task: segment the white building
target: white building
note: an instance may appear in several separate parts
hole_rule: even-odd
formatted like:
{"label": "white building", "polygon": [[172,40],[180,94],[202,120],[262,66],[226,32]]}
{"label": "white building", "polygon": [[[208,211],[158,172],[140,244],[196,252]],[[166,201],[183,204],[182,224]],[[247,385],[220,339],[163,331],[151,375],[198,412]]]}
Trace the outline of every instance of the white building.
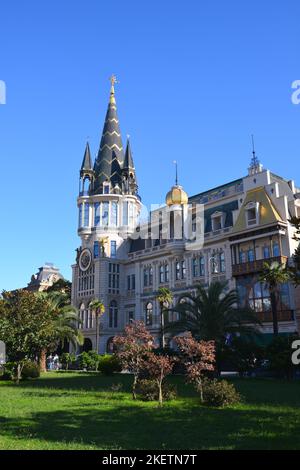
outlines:
{"label": "white building", "polygon": [[[300,192],[292,181],[288,181],[262,168],[254,152],[250,167],[246,176],[205,192],[188,197],[182,188],[176,183],[166,196],[168,222],[166,227],[161,223],[166,214],[163,209],[152,212],[151,217],[156,234],[152,239],[136,238],[136,230],[141,210],[141,200],[138,194],[137,179],[129,141],[124,152],[115,102],[114,81],[113,77],[109,101],[98,155],[93,165],[88,143],[80,172],[80,193],[77,201],[79,212],[79,224],[78,233],[81,239],[76,262],[73,266],[72,303],[81,311],[82,327],[86,340],[85,349],[95,348],[95,320],[89,306],[92,299],[102,299],[106,310],[100,322],[100,352],[110,351],[112,337],[123,330],[125,325],[133,319],[143,319],[154,335],[158,335],[160,326],[159,306],[155,298],[159,287],[167,287],[172,290],[174,297],[192,288],[195,283],[207,285],[214,280],[228,280],[229,287],[237,287],[241,304],[247,302],[255,309],[263,324],[263,332],[272,333],[272,319],[269,293],[258,280],[265,260],[289,260],[294,252],[296,243],[293,239],[293,230],[288,221],[292,215],[300,216]],[[283,285],[279,310],[279,329],[281,333],[294,332],[297,328],[297,309],[294,286]],[[173,225],[176,220],[184,220],[186,224],[189,216],[193,230],[201,233],[204,242],[192,245],[190,241],[179,237]],[[195,214],[198,207],[204,207],[204,217],[199,221]],[[148,225],[142,224],[141,231],[148,232]]]}

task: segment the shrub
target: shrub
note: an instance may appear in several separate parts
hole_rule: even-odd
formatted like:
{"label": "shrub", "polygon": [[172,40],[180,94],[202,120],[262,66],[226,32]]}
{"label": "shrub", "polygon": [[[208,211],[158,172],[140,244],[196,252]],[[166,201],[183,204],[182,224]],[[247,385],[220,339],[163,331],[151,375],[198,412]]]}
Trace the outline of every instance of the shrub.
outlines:
{"label": "shrub", "polygon": [[99,356],[99,359],[98,370],[105,375],[111,375],[115,372],[121,372],[122,368],[120,362],[116,356],[114,355],[107,355],[109,354],[105,355]]}
{"label": "shrub", "polygon": [[235,388],[234,385],[225,380],[209,379],[204,379],[203,384],[203,393],[204,403],[210,406],[222,407],[238,403],[241,401],[241,397]]}
{"label": "shrub", "polygon": [[26,363],[25,361],[22,371],[22,378],[25,379],[32,378],[36,378],[40,377],[40,368],[38,364],[32,361],[27,361]]}
{"label": "shrub", "polygon": [[92,352],[83,352],[78,356],[78,360],[79,368],[81,369],[85,369],[90,371],[92,370],[96,370],[98,365],[95,359],[94,355],[89,354]]}
{"label": "shrub", "polygon": [[3,371],[1,377],[2,380],[12,380],[15,374],[16,367],[16,363],[14,362],[8,362],[4,364],[2,369]]}
{"label": "shrub", "polygon": [[70,365],[74,364],[76,360],[76,356],[73,354],[64,352],[60,357],[60,361],[64,369],[68,370]]}
{"label": "shrub", "polygon": [[291,360],[292,351],[293,351],[291,346],[293,341],[300,338],[296,335],[289,335],[285,336],[279,336],[274,338],[267,348],[267,358],[269,361],[269,367],[271,371],[279,377],[283,377],[289,379],[293,378],[295,372],[300,366],[294,366]]}
{"label": "shrub", "polygon": [[[140,399],[144,401],[158,401],[159,395],[157,384],[155,380],[147,379],[143,379],[138,381],[137,388],[137,393]],[[172,385],[163,382],[162,387],[163,396],[164,400],[172,400],[176,398],[177,392],[176,388]]]}

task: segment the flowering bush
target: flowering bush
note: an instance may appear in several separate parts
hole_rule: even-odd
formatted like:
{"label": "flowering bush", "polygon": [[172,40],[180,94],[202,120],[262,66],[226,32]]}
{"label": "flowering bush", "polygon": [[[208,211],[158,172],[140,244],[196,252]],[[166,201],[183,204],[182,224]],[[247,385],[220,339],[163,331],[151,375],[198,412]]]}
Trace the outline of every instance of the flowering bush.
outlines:
{"label": "flowering bush", "polygon": [[207,379],[207,378],[203,380],[203,400],[205,404],[212,406],[218,407],[222,407],[238,403],[241,401],[241,397],[235,388],[234,385],[225,380]]}

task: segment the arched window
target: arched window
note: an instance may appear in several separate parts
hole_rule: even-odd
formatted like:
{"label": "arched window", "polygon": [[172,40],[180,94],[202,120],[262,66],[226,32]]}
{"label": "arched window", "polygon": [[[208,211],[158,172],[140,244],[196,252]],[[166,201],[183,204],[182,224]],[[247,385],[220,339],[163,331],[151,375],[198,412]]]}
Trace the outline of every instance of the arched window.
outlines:
{"label": "arched window", "polygon": [[152,302],[148,302],[146,305],[145,310],[145,322],[147,326],[151,326],[153,322],[153,306]]}
{"label": "arched window", "polygon": [[110,337],[107,342],[106,351],[109,355],[110,354],[114,353],[115,349],[115,346],[113,342],[114,338],[115,337]]}
{"label": "arched window", "polygon": [[150,266],[149,271],[149,285],[152,286],[153,284],[153,270],[152,266]]}
{"label": "arched window", "polygon": [[117,328],[118,324],[118,309],[117,302],[114,300],[112,300],[110,304],[109,311],[109,327],[112,328]]}

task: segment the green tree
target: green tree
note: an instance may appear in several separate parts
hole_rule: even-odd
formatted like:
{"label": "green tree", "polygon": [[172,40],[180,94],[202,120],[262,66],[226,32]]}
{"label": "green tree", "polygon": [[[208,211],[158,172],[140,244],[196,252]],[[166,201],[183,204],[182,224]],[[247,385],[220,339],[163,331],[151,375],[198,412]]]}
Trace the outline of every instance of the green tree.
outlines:
{"label": "green tree", "polygon": [[97,299],[93,299],[95,300],[91,301],[89,306],[92,311],[93,311],[95,315],[96,325],[96,352],[99,353],[99,317],[103,316],[105,312],[105,308],[104,304],[101,300]]}
{"label": "green tree", "polygon": [[161,348],[165,349],[165,314],[168,313],[168,309],[169,309],[173,299],[173,294],[168,288],[162,287],[158,289],[158,293],[156,297],[157,300],[160,306],[160,319],[161,335],[160,344]]}
{"label": "green tree", "polygon": [[171,310],[179,314],[179,320],[170,323],[166,328],[175,333],[180,333],[188,331],[198,340],[211,341],[215,341],[217,354],[217,362],[219,362],[220,356],[219,352],[226,341],[228,334],[242,334],[246,336],[252,336],[259,333],[258,328],[261,324],[254,312],[249,308],[238,308],[238,298],[236,290],[227,290],[227,282],[212,282],[207,290],[201,285],[195,285],[196,293],[185,293],[180,296],[175,307]]}
{"label": "green tree", "polygon": [[280,286],[285,283],[290,279],[290,274],[286,266],[276,261],[270,263],[264,263],[264,270],[260,277],[260,280],[265,283],[269,290],[270,294],[272,314],[273,326],[273,330],[274,336],[278,336],[278,307],[280,292]]}
{"label": "green tree", "polygon": [[59,292],[63,294],[66,294],[66,301],[67,303],[71,303],[71,295],[72,283],[69,281],[65,279],[59,279],[51,286],[47,288],[47,293],[55,292]]}

